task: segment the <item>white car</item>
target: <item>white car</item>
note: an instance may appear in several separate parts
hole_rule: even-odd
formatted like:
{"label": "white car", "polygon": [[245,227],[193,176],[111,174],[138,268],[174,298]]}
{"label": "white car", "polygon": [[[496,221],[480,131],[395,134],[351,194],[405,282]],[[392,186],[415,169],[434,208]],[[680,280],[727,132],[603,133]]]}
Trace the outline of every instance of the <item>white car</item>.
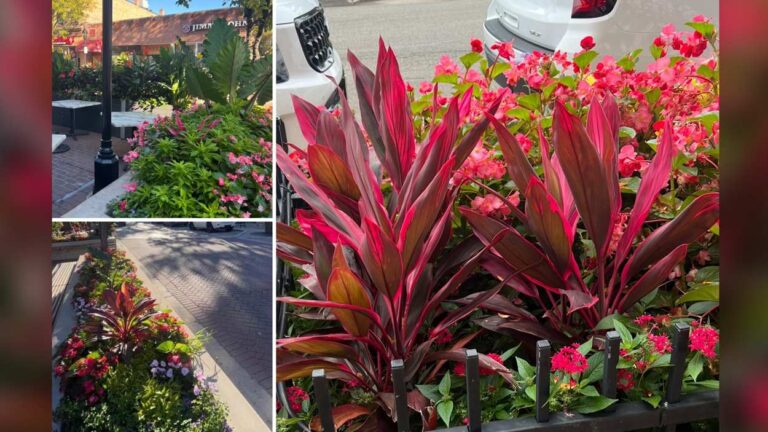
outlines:
{"label": "white car", "polygon": [[235,222],[213,222],[197,221],[195,222],[189,222],[189,228],[192,230],[200,229],[204,229],[209,232],[213,232],[218,230],[231,231],[235,228]]}
{"label": "white car", "polygon": [[296,95],[318,106],[332,107],[338,104],[339,98],[335,85],[329,80],[328,76],[332,77],[344,89],[344,74],[341,58],[332,45],[323,9],[317,0],[281,0],[275,4],[276,75],[275,110],[279,123],[278,129],[285,127],[285,141],[303,148],[307,145],[300,131],[293,107],[291,95]]}
{"label": "white car", "polygon": [[719,19],[718,0],[492,0],[488,8],[484,28],[485,55],[493,59],[497,53],[489,47],[498,42],[513,42],[516,62],[522,61],[529,52],[537,51],[550,55],[555,51],[574,53],[581,50],[580,41],[587,36],[593,36],[597,45],[595,49],[601,55],[611,55],[617,60],[636,49],[643,48],[643,53],[638,62],[639,67],[647,65],[652,59],[648,52],[648,48],[659,34],[664,25],[671,23],[679,30],[687,30],[683,25],[697,15],[701,14],[711,19],[716,25]]}

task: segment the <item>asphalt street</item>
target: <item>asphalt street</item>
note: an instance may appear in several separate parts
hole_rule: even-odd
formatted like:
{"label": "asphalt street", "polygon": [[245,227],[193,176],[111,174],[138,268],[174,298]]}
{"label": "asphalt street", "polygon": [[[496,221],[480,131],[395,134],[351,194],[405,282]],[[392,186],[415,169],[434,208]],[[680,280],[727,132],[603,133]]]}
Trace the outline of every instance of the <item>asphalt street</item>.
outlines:
{"label": "asphalt street", "polygon": [[[342,56],[345,64],[345,74],[348,78],[348,89],[353,90],[351,71],[346,61],[346,51],[351,50],[365,64],[374,70],[377,56],[379,36],[395,50],[404,79],[417,89],[420,82],[432,80],[435,65],[443,54],[447,54],[457,61],[459,56],[469,51],[471,38],[482,38],[483,23],[490,0],[362,0],[354,5],[348,5],[346,0],[320,0],[325,9],[332,43]],[[356,95],[350,96],[353,109],[357,108]]]}

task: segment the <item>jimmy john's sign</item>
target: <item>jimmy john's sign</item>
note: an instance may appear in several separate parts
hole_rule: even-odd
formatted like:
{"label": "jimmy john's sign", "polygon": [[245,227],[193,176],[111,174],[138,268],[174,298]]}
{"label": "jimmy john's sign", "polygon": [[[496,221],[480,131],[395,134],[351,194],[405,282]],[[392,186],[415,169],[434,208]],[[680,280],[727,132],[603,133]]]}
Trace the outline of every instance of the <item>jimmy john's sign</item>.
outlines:
{"label": "jimmy john's sign", "polygon": [[[214,22],[207,22],[205,23],[190,23],[182,25],[182,31],[185,33],[190,33],[194,32],[207,30],[211,28]],[[246,20],[231,20],[226,23],[231,26],[237,28],[246,27],[247,25]]]}

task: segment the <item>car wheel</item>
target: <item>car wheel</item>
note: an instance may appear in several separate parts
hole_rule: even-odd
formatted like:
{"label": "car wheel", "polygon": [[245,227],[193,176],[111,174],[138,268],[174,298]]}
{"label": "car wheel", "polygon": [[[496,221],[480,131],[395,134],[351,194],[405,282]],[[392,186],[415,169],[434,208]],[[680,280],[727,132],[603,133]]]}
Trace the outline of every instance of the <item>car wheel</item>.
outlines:
{"label": "car wheel", "polygon": [[210,233],[215,231],[212,223],[211,222],[207,222],[206,225],[206,231]]}

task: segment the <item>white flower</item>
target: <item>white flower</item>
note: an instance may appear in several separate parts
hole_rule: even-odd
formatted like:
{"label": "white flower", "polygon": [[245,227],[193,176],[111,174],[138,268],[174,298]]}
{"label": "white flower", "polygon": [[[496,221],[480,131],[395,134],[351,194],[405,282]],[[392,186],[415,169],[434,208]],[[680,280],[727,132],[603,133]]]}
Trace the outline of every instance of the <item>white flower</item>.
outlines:
{"label": "white flower", "polygon": [[158,361],[156,359],[151,362],[150,366],[154,368],[158,366]]}

